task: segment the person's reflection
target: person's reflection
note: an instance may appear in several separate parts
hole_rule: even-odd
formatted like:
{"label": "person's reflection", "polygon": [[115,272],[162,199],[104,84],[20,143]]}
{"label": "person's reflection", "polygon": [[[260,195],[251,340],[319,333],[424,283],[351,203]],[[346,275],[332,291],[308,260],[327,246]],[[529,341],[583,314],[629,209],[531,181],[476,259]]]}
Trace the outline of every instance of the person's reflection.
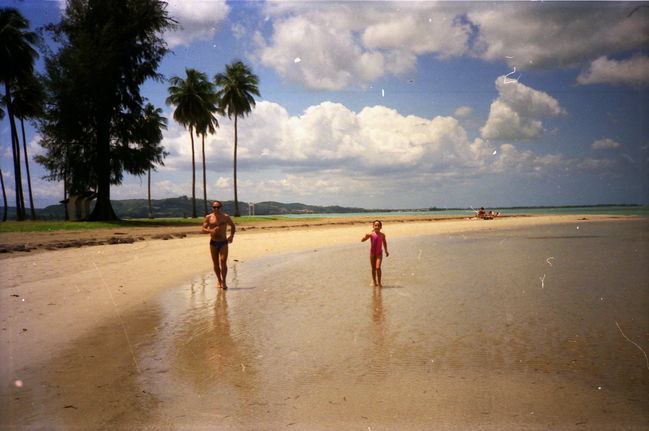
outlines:
{"label": "person's reflection", "polygon": [[[382,288],[375,287],[373,291],[372,312],[372,319],[375,325],[381,328],[383,328],[384,321],[385,319],[383,307],[382,292]],[[383,336],[383,332],[381,329],[381,339]],[[383,342],[381,340],[381,345]]]}
{"label": "person's reflection", "polygon": [[374,287],[373,292],[371,309],[372,323],[369,329],[370,340],[371,344],[368,350],[368,364],[371,378],[381,378],[385,376],[387,372],[387,367],[389,358],[389,354],[386,350],[385,340],[386,334],[385,314],[382,295],[382,289],[378,287]]}
{"label": "person's reflection", "polygon": [[235,286],[236,287],[238,287],[239,283],[238,282],[238,277],[237,260],[234,260],[231,267],[232,276],[231,281]]}
{"label": "person's reflection", "polygon": [[200,280],[196,280],[192,279],[190,283],[190,288],[189,303],[191,307],[195,308],[201,306],[205,306],[208,302],[205,289],[206,285],[206,279],[205,274],[202,274]]}
{"label": "person's reflection", "polygon": [[231,336],[230,323],[228,315],[228,310],[227,297],[224,289],[218,289],[217,297],[215,301],[214,312],[213,329],[210,335],[211,340],[206,351],[207,361],[208,365],[215,370],[217,374],[221,374],[227,365],[236,356],[236,346]]}
{"label": "person's reflection", "polygon": [[201,313],[202,309],[195,309],[199,315],[195,315],[185,321],[184,326],[176,342],[178,346],[178,354],[175,359],[176,368],[185,381],[192,382],[195,391],[200,393],[213,390],[216,385],[223,389],[223,385],[230,385],[230,389],[236,392],[245,391],[250,387],[254,373],[249,359],[250,355],[242,354],[241,349],[245,350],[245,343],[239,343],[232,335],[231,325],[228,309],[227,292],[219,288],[213,307],[205,308],[205,312],[213,312],[213,316],[209,316],[205,313]]}

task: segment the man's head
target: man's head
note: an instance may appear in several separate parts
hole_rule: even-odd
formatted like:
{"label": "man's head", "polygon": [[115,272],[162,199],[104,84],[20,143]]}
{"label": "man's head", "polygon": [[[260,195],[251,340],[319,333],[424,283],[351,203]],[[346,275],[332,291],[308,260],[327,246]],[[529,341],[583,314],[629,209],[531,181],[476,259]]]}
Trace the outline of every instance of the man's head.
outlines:
{"label": "man's head", "polygon": [[212,204],[212,208],[214,213],[218,213],[221,210],[222,204],[220,201],[214,201]]}

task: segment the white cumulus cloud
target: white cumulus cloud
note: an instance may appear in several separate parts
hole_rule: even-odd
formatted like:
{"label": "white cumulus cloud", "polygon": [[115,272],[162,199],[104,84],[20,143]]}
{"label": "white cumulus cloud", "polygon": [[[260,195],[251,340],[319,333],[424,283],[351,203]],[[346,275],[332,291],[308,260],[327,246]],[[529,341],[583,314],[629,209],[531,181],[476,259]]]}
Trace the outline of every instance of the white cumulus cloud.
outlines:
{"label": "white cumulus cloud", "polygon": [[[414,70],[418,54],[433,54],[443,58],[459,55],[466,51],[471,29],[469,25],[456,20],[456,8],[443,7],[436,3],[408,3],[330,2],[317,4],[306,2],[270,2],[266,11],[273,19],[273,32],[269,38],[258,37],[259,48],[256,55],[263,64],[274,69],[285,79],[313,89],[335,90],[357,85],[364,86],[388,73],[398,75]],[[294,58],[300,58],[302,62],[296,67]]]}
{"label": "white cumulus cloud", "polygon": [[558,101],[546,93],[531,88],[517,81],[507,81],[504,76],[496,79],[496,86],[500,96],[492,102],[489,115],[485,124],[481,129],[481,136],[485,139],[508,141],[522,141],[538,139],[544,132],[541,118],[554,117],[565,114]]}
{"label": "white cumulus cloud", "polygon": [[[643,49],[649,44],[649,22],[643,9],[630,15],[633,5],[620,3],[578,2],[359,2],[268,2],[263,13],[272,20],[272,30],[269,35],[257,34],[256,58],[263,64],[276,70],[284,79],[312,89],[336,90],[354,86],[366,86],[370,82],[386,75],[398,75],[414,71],[420,56],[431,55],[439,59],[468,56],[490,61],[506,61],[510,66],[525,70],[578,67],[599,57]],[[293,60],[298,57],[302,60],[297,68]]]}
{"label": "white cumulus cloud", "polygon": [[340,103],[325,102],[308,108],[299,116],[289,116],[283,107],[270,102],[260,102],[251,116],[246,121],[246,127],[240,128],[241,163],[268,166],[277,166],[287,171],[295,172],[313,169],[344,169],[349,172],[377,174],[383,171],[430,170],[447,170],[451,166],[461,166],[471,161],[473,157],[466,133],[455,118],[440,116],[430,119],[410,115],[404,116],[395,110],[382,106],[368,107],[356,114]]}
{"label": "white cumulus cloud", "polygon": [[649,41],[649,21],[643,11],[629,16],[635,5],[624,4],[589,2],[510,2],[480,3],[471,4],[468,14],[468,19],[480,28],[473,49],[474,55],[487,60],[507,60],[509,65],[529,70],[559,67],[572,67],[602,55],[639,49],[644,49]]}
{"label": "white cumulus cloud", "polygon": [[[615,168],[616,164],[600,159],[581,160],[562,154],[542,154],[528,149],[522,150],[509,143],[494,144],[485,138],[471,139],[457,118],[450,116],[423,117],[403,114],[389,107],[377,105],[355,112],[342,104],[327,101],[310,106],[299,115],[290,115],[282,105],[268,101],[259,101],[249,116],[239,120],[238,137],[239,194],[246,201],[279,200],[339,202],[341,196],[362,197],[367,204],[411,190],[425,198],[426,190],[440,187],[452,189],[489,175],[509,175],[539,178],[560,174],[567,175],[577,170],[598,173]],[[517,140],[523,133],[532,136],[542,131],[542,123],[537,125],[529,118],[558,115],[564,112],[557,102],[546,94],[517,83],[498,86],[500,103],[532,125],[530,130],[517,129]],[[206,153],[210,196],[227,196],[231,188],[233,136],[232,120],[222,118],[216,134],[206,137]],[[182,181],[189,181],[191,153],[187,131],[171,123],[163,144],[172,153],[165,161],[165,169],[171,167]],[[166,188],[187,194],[190,189],[186,184],[179,188],[167,183]],[[197,163],[200,159],[200,142],[196,139]],[[350,200],[347,205],[357,204]]]}
{"label": "white cumulus cloud", "polygon": [[628,59],[619,61],[610,59],[604,56],[598,58],[591,63],[588,69],[581,72],[577,79],[577,83],[582,85],[593,84],[598,84],[627,85],[634,87],[644,87],[649,85],[649,56],[645,55],[636,55]]}
{"label": "white cumulus cloud", "polygon": [[620,147],[621,144],[609,138],[602,138],[604,139],[600,139],[593,142],[592,147],[593,149],[598,150],[616,149]]}
{"label": "white cumulus cloud", "polygon": [[193,40],[207,40],[214,36],[216,31],[226,18],[230,9],[225,0],[169,0],[167,10],[171,18],[177,21],[179,29],[167,31],[164,36],[170,48],[181,45],[188,46]]}
{"label": "white cumulus cloud", "polygon": [[462,106],[455,109],[454,114],[456,117],[460,117],[461,118],[470,116],[474,112],[474,108],[467,106]]}

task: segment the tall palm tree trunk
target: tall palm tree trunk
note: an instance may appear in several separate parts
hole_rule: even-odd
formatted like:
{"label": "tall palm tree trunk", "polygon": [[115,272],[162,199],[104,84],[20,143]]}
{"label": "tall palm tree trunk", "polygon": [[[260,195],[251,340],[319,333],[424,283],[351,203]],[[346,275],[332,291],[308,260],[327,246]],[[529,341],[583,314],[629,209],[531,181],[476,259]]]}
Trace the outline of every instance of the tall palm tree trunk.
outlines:
{"label": "tall palm tree trunk", "polygon": [[15,118],[10,113],[10,120],[12,135],[12,150],[14,157],[15,192],[16,198],[16,209],[17,213],[16,218],[19,221],[25,220],[26,216],[25,211],[24,197],[22,185],[22,173],[20,160],[21,158],[21,153],[19,140],[15,123]]}
{"label": "tall palm tree trunk", "polygon": [[7,215],[8,207],[6,193],[3,177],[1,168],[0,171],[0,181],[2,188],[4,207],[2,220],[3,222],[7,221]]}
{"label": "tall palm tree trunk", "polygon": [[238,117],[235,113],[234,128],[234,194],[235,206],[234,217],[240,217],[238,198],[237,183],[237,147],[238,143],[237,132],[237,119]]}
{"label": "tall palm tree trunk", "polygon": [[68,176],[69,156],[66,150],[65,157],[65,166],[63,172],[63,187],[64,197],[63,201],[64,213],[64,220],[69,222],[69,215],[67,202],[68,196],[68,182],[67,180]]}
{"label": "tall palm tree trunk", "polygon": [[28,155],[26,141],[26,137],[24,123],[24,119],[20,118],[21,125],[21,129],[23,141],[23,147],[24,153],[28,187],[30,205],[31,215],[31,220],[36,220],[36,216],[35,211],[32,191],[31,180]]}
{"label": "tall palm tree trunk", "polygon": [[203,193],[204,211],[204,215],[208,214],[207,196],[206,187],[206,172],[205,149],[205,134],[202,134],[202,162],[203,184]]}
{"label": "tall palm tree trunk", "polygon": [[148,216],[149,220],[154,218],[152,209],[151,200],[151,168],[148,168]]}
{"label": "tall palm tree trunk", "polygon": [[16,206],[16,218],[19,222],[25,219],[24,197],[22,191],[22,183],[20,161],[20,148],[17,130],[11,101],[12,99],[9,82],[5,82],[5,90],[7,111],[9,116],[11,130],[12,144],[12,151],[14,163]]}
{"label": "tall palm tree trunk", "polygon": [[15,192],[15,198],[16,218],[19,222],[25,218],[22,215],[20,202],[19,183],[18,178],[20,178],[20,161],[16,159],[20,157],[20,156],[16,149],[16,141],[10,122],[11,136],[11,144],[13,163],[14,170]]}
{"label": "tall palm tree trunk", "polygon": [[192,218],[197,218],[196,204],[195,193],[195,154],[193,134],[193,127],[190,126],[189,128],[191,140],[192,160]]}

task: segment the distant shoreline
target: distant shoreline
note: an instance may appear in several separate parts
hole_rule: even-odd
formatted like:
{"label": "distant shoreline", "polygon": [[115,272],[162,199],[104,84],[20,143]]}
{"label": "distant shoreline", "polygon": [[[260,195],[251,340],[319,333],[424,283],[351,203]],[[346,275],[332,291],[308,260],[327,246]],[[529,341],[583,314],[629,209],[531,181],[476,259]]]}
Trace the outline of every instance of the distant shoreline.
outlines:
{"label": "distant shoreline", "polygon": [[[447,215],[460,215],[469,214],[482,206],[462,208],[445,208],[435,207],[407,209],[372,209],[336,206],[321,206],[296,203],[260,202],[254,204],[254,211],[251,215],[262,216],[311,217],[316,216],[325,217],[358,216],[378,214],[384,215],[397,214],[424,215],[440,214]],[[526,214],[580,214],[584,213],[593,214],[644,214],[649,215],[649,205],[633,204],[595,204],[593,205],[531,206],[521,206],[505,207],[483,205],[485,208],[515,215]],[[192,213],[191,199],[181,197],[151,201],[155,219],[178,218],[189,218]],[[119,217],[126,220],[137,219],[144,219],[148,218],[147,201],[142,199],[112,201],[114,209]],[[47,207],[35,209],[37,219],[44,220],[64,220],[64,209],[62,205],[52,205]],[[234,201],[223,201],[225,212],[229,214],[234,214]],[[248,203],[239,202],[240,214],[245,216],[249,215]],[[196,199],[197,215],[201,215],[204,207],[203,200]],[[8,217],[10,221],[15,218],[15,208],[8,207]]]}
{"label": "distant shoreline", "polygon": [[[486,210],[499,211],[502,215],[513,216],[544,215],[580,215],[584,214],[601,215],[645,215],[649,216],[649,206],[631,205],[599,205],[592,206],[534,207],[485,207]],[[268,217],[277,216],[293,218],[322,217],[332,218],[339,217],[383,217],[406,216],[449,216],[468,217],[473,216],[478,208],[471,208],[467,209],[446,209],[424,210],[383,210],[369,211],[354,213],[318,213],[257,215],[261,217]]]}

